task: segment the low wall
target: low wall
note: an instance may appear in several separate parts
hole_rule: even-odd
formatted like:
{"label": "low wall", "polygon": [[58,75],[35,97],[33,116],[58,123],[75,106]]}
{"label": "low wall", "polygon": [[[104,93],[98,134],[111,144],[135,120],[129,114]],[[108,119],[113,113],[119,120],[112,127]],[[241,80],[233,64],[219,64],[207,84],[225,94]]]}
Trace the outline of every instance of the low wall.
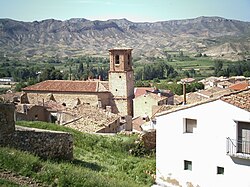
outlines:
{"label": "low wall", "polygon": [[42,130],[41,129],[29,128],[25,127],[15,126],[15,109],[14,105],[8,104],[0,104],[0,146],[6,146],[15,148],[23,151],[27,151],[39,156],[43,158],[64,159],[69,160],[73,159],[73,138],[72,134],[63,132]]}
{"label": "low wall", "polygon": [[47,158],[62,159],[70,160],[73,159],[73,138],[71,134],[69,133],[54,131],[40,130],[40,129],[20,127],[21,126],[16,126],[16,131],[12,134],[6,136],[4,140],[0,140],[0,145],[8,146],[11,147],[24,151],[30,152],[34,154],[43,158]]}

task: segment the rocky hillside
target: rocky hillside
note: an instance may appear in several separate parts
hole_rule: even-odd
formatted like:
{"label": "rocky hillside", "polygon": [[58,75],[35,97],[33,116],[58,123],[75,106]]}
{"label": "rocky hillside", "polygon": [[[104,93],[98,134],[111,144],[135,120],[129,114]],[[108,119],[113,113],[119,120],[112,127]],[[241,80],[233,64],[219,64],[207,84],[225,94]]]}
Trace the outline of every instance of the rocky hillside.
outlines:
{"label": "rocky hillside", "polygon": [[250,22],[246,22],[226,19],[218,17],[199,17],[194,19],[177,20],[149,23],[137,23],[131,22],[125,19],[115,19],[104,21],[92,21],[84,19],[76,18],[64,21],[51,19],[47,20],[30,22],[24,22],[7,19],[0,19],[0,52],[5,53],[11,53],[20,54],[28,56],[41,56],[45,55],[52,56],[56,55],[63,56],[69,56],[83,54],[90,54],[107,55],[107,50],[116,47],[132,47],[135,56],[164,56],[164,51],[173,51],[180,50],[197,53],[198,52],[205,53],[211,56],[220,56],[240,58],[250,53]]}

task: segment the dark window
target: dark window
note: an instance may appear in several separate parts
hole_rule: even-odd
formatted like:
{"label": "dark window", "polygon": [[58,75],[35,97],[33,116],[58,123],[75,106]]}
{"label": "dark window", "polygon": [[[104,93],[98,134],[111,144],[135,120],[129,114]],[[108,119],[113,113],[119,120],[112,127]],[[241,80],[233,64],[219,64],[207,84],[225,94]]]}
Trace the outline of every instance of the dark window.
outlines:
{"label": "dark window", "polygon": [[121,76],[118,77],[121,78]]}
{"label": "dark window", "polygon": [[115,55],[115,64],[120,64],[119,55]]}
{"label": "dark window", "polygon": [[128,65],[130,65],[130,54],[128,54]]}
{"label": "dark window", "polygon": [[192,171],[192,161],[184,160],[184,170],[188,170]]}
{"label": "dark window", "polygon": [[66,106],[66,103],[62,103],[63,106]]}
{"label": "dark window", "polygon": [[224,167],[217,167],[217,174],[219,174],[223,175],[224,173]]}
{"label": "dark window", "polygon": [[196,119],[192,119],[184,118],[184,127],[183,131],[184,129],[184,133],[193,133],[194,128],[197,128],[197,120]]}

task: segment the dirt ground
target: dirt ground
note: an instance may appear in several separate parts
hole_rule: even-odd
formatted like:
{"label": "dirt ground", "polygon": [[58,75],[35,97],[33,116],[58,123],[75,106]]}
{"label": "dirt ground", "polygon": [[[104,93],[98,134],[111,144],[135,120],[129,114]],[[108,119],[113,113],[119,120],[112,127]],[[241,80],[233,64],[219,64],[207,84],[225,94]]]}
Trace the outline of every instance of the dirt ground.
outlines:
{"label": "dirt ground", "polygon": [[32,179],[28,177],[21,176],[12,172],[8,171],[1,171],[0,169],[0,178],[5,179],[7,180],[15,183],[22,186],[35,187],[44,187],[46,186],[42,184],[38,182],[37,182]]}

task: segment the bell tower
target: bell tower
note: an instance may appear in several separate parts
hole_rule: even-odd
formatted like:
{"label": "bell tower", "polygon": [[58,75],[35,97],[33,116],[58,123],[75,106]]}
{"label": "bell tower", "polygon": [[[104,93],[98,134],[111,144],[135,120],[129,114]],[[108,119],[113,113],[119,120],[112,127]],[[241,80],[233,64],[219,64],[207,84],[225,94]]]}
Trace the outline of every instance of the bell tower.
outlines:
{"label": "bell tower", "polygon": [[109,83],[109,90],[113,96],[112,100],[114,106],[112,107],[114,113],[120,113],[123,115],[128,115],[133,116],[133,109],[134,87],[134,76],[132,66],[132,59],[131,52],[132,54],[132,49],[122,49],[118,48],[120,49],[111,49],[109,50],[110,60]]}

